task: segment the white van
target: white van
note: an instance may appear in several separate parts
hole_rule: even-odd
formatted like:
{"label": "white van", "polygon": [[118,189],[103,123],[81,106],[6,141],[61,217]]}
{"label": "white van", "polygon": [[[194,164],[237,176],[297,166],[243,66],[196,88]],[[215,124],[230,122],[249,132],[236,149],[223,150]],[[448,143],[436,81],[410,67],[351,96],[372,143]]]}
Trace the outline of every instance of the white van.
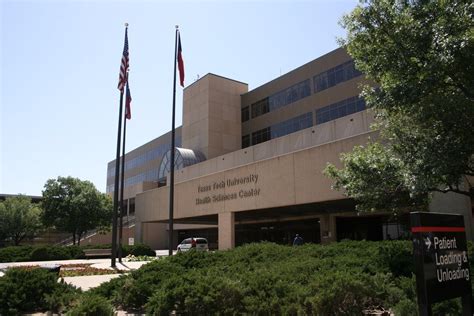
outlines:
{"label": "white van", "polygon": [[177,247],[177,252],[182,252],[187,251],[193,249],[203,251],[208,251],[208,242],[206,238],[196,237],[192,237],[194,238],[187,238],[182,241]]}

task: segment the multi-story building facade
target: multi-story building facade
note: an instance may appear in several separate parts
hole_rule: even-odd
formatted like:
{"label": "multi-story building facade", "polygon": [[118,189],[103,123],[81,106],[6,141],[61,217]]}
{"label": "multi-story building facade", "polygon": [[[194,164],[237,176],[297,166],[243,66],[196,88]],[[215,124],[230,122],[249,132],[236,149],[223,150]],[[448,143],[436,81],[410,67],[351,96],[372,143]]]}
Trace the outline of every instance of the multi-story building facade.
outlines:
{"label": "multi-story building facade", "polygon": [[[331,189],[332,181],[322,174],[328,162],[340,166],[339,154],[351,151],[354,146],[366,144],[370,137],[377,138],[377,132],[369,129],[374,117],[365,108],[365,101],[359,97],[361,84],[365,82],[364,76],[356,70],[350,56],[341,47],[249,92],[247,84],[212,74],[208,74],[184,89],[183,102],[183,124],[177,134],[177,170],[175,176],[174,220],[177,224],[173,242],[177,244],[182,238],[200,235],[208,238],[211,244],[223,250],[248,242],[263,240],[289,244],[297,232],[307,241],[325,243],[346,238],[376,240],[401,237],[406,232],[407,217],[394,218],[388,214],[356,214],[354,201]],[[136,214],[135,238],[157,248],[166,248],[168,244],[169,183],[166,179],[169,169],[169,158],[165,154],[170,147],[170,137],[168,133],[126,154],[125,175],[125,198]],[[107,192],[113,191],[113,174],[115,162],[111,161],[108,167]],[[469,212],[465,212],[466,220],[472,221],[469,205]],[[466,209],[462,201],[460,209]]]}

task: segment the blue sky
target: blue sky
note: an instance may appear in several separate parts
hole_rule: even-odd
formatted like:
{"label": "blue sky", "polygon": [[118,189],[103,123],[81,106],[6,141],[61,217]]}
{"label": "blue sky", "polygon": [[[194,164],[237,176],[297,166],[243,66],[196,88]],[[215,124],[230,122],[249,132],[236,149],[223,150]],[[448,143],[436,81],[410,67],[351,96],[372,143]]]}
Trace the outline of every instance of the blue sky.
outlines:
{"label": "blue sky", "polygon": [[[338,47],[336,37],[344,37],[345,31],[337,24],[341,17],[355,7],[356,1],[307,0],[251,1],[134,1],[0,0],[0,57],[1,61],[0,94],[0,193],[40,195],[47,179],[68,176],[92,181],[100,191],[105,192],[107,163],[115,158],[119,94],[116,88],[123,45],[124,23],[129,22],[130,68],[130,86],[132,97],[132,120],[127,123],[127,152],[170,130],[172,96],[174,28],[177,23],[180,27],[187,86],[209,72],[248,83],[249,89],[253,89]],[[181,125],[182,88],[177,87],[177,126]]]}

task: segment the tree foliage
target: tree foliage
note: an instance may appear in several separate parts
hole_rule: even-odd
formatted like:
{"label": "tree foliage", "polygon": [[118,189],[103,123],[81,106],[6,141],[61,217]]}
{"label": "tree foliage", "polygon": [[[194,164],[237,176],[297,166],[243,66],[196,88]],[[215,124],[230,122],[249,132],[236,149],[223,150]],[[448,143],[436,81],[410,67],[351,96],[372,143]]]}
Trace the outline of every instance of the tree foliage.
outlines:
{"label": "tree foliage", "polygon": [[332,165],[328,166],[325,171],[327,175],[335,179],[334,188],[339,190],[344,189],[347,195],[353,198],[358,202],[356,207],[357,211],[371,211],[380,210],[389,211],[395,213],[401,208],[409,206],[411,210],[423,208],[427,204],[426,195],[423,194],[415,196],[409,191],[404,183],[404,175],[402,169],[402,163],[399,158],[390,153],[386,146],[375,142],[369,144],[365,147],[359,146],[354,148],[353,152],[347,153],[342,155],[341,159],[344,164],[345,168],[341,170]]}
{"label": "tree foliage", "polygon": [[11,240],[15,245],[19,245],[24,239],[31,239],[35,237],[42,227],[40,217],[41,209],[32,203],[31,199],[23,195],[17,195],[19,196],[8,197],[4,202],[0,203],[0,240]]}
{"label": "tree foliage", "polygon": [[[358,67],[376,87],[364,87],[363,94],[368,106],[378,115],[380,135],[386,147],[385,154],[393,157],[397,162],[399,184],[414,197],[434,191],[454,192],[473,197],[471,178],[474,174],[474,134],[472,130],[474,117],[474,3],[465,0],[439,1],[364,0],[340,22],[347,31],[347,39],[342,41]],[[329,174],[341,184],[353,181],[357,174],[348,175],[350,169],[338,171],[332,166]],[[359,148],[352,156],[346,155],[343,162],[365,158],[372,159],[373,149],[370,144],[365,151]],[[357,191],[359,199],[371,198],[361,191]],[[377,171],[392,170],[387,165]],[[359,173],[362,177],[368,174]]]}
{"label": "tree foliage", "polygon": [[56,179],[49,179],[44,186],[42,206],[44,211],[43,216],[43,222],[48,226],[53,226],[58,229],[71,233],[73,240],[73,244],[79,243],[82,236],[86,231],[91,230],[104,225],[108,225],[111,221],[112,205],[110,198],[106,195],[98,191],[92,183],[88,181],[83,181],[79,179],[71,177],[59,177]]}

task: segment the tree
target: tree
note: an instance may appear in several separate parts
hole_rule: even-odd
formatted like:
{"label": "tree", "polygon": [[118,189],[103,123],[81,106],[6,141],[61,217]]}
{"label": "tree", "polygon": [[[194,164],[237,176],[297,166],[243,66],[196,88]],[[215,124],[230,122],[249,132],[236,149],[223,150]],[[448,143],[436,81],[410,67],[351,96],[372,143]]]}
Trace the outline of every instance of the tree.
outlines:
{"label": "tree", "polygon": [[14,245],[18,245],[25,239],[31,239],[35,237],[42,227],[40,217],[41,212],[40,208],[32,203],[31,199],[23,195],[20,195],[12,197],[8,197],[4,202],[0,203],[0,240],[9,240],[13,241]]}
{"label": "tree", "polygon": [[112,203],[109,197],[105,194],[99,192],[91,182],[71,177],[59,177],[56,179],[49,179],[44,186],[42,206],[44,211],[43,216],[43,222],[48,226],[53,226],[57,229],[72,233],[73,244],[80,243],[81,238],[86,231],[110,224],[112,216]]}
{"label": "tree", "polygon": [[[380,140],[385,146],[383,154],[387,159],[369,172],[376,173],[393,172],[396,167],[397,185],[390,184],[392,189],[408,193],[412,203],[420,203],[419,197],[434,191],[459,193],[474,198],[471,180],[474,175],[474,134],[472,130],[474,118],[474,4],[470,1],[455,0],[449,1],[421,1],[370,0],[362,2],[349,14],[344,17],[341,22],[348,32],[347,39],[341,41],[355,61],[356,65],[375,85],[364,87],[363,94],[368,106],[378,115]],[[328,168],[326,173],[336,180],[336,187],[352,189],[346,193],[362,202],[372,199],[370,185],[351,185],[368,175],[364,172],[356,172],[347,165],[362,159],[377,159],[372,155],[381,153],[373,150],[372,143],[364,149],[360,148],[344,157],[345,169],[339,170],[333,166]],[[385,199],[396,191],[388,190]],[[397,161],[396,166],[384,164]]]}

